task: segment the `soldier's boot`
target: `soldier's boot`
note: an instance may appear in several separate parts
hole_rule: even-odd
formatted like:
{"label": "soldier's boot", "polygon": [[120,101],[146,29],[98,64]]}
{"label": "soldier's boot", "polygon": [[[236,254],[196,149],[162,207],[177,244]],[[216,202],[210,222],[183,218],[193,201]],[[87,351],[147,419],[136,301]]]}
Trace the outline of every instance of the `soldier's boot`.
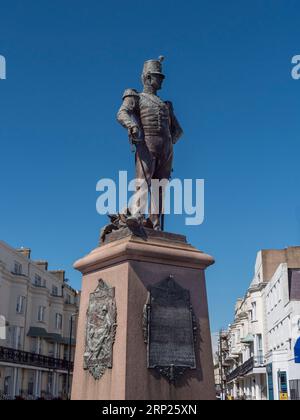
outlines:
{"label": "soldier's boot", "polygon": [[151,220],[151,221],[153,225],[153,229],[157,231],[160,231],[161,229],[160,219],[160,215],[156,214],[150,216]]}
{"label": "soldier's boot", "polygon": [[140,227],[141,225],[140,219],[138,217],[134,216],[129,216],[126,221],[127,226],[131,229],[136,229]]}

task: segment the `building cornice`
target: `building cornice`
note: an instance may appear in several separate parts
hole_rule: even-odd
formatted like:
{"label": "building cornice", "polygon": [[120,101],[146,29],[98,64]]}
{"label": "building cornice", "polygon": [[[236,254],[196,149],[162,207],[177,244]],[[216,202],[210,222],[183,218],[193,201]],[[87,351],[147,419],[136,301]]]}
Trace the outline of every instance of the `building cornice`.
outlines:
{"label": "building cornice", "polygon": [[265,288],[268,284],[268,282],[262,282],[257,284],[256,284],[249,287],[248,292],[251,293],[264,290]]}

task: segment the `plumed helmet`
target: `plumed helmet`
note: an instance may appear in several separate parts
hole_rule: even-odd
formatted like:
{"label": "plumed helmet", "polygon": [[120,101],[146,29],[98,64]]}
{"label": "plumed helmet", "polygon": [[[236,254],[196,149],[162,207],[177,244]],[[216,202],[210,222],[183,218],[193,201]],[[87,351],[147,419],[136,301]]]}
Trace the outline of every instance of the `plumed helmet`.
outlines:
{"label": "plumed helmet", "polygon": [[143,81],[149,74],[158,74],[162,76],[162,77],[166,77],[165,76],[162,72],[162,63],[165,57],[161,56],[157,59],[159,60],[147,60],[144,64],[142,76]]}

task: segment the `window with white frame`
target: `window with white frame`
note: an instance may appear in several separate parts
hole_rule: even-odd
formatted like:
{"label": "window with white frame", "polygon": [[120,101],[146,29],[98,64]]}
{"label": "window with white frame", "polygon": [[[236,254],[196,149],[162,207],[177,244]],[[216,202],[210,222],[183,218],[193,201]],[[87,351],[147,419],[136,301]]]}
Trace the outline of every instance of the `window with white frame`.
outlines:
{"label": "window with white frame", "polygon": [[250,320],[255,321],[257,320],[257,304],[258,303],[254,302],[252,304],[252,319]]}
{"label": "window with white frame", "polygon": [[251,320],[249,321],[253,321],[253,312],[251,309],[248,313],[248,317],[250,318],[247,318]]}
{"label": "window with white frame", "polygon": [[30,352],[35,353],[37,353],[38,339],[37,337],[32,337],[30,340]]}
{"label": "window with white frame", "polygon": [[58,287],[56,286],[52,286],[52,295],[54,296],[58,296]]}
{"label": "window with white frame", "polygon": [[54,343],[49,343],[48,348],[48,355],[51,357],[55,357],[55,347]]}
{"label": "window with white frame", "polygon": [[21,349],[22,344],[23,332],[23,328],[18,326],[10,326],[8,330],[8,343],[9,347],[11,347],[15,349]]}
{"label": "window with white frame", "polygon": [[262,334],[257,334],[256,337],[256,355],[259,359],[259,363],[261,363],[263,362],[262,357],[263,359],[263,347]]}
{"label": "window with white frame", "polygon": [[35,286],[41,287],[42,285],[42,278],[38,275],[36,274],[34,278],[34,282]]}
{"label": "window with white frame", "polygon": [[18,275],[21,275],[22,273],[22,264],[18,263],[20,262],[15,261],[14,264],[14,273]]}
{"label": "window with white frame", "polygon": [[45,322],[45,317],[46,307],[42,306],[39,306],[38,311],[38,321],[41,322]]}
{"label": "window with white frame", "polygon": [[61,328],[62,330],[62,314],[58,313],[57,312],[55,319],[55,328],[60,330]]}
{"label": "window with white frame", "polygon": [[25,296],[19,296],[17,300],[16,311],[19,314],[23,314],[25,310],[25,298],[26,300]]}

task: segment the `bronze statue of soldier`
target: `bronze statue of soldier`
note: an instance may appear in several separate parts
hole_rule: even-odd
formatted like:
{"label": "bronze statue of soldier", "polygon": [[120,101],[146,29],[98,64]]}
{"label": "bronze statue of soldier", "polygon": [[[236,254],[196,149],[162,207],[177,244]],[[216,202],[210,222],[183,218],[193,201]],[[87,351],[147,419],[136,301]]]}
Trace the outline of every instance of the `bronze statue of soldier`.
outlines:
{"label": "bronze statue of soldier", "polygon": [[[160,180],[165,179],[169,180],[172,172],[173,156],[173,146],[179,139],[183,133],[182,129],[174,113],[172,103],[168,101],[164,101],[156,94],[161,88],[165,77],[162,71],[162,66],[163,56],[156,60],[149,60],[145,62],[142,74],[143,92],[140,93],[134,89],[126,89],[123,96],[123,103],[116,117],[121,124],[127,131],[132,143],[136,146],[136,154],[135,158],[136,168],[136,179],[146,181],[151,196],[151,180],[155,179]],[[154,229],[161,230],[161,217],[163,210],[162,206],[163,200],[162,192],[160,189],[159,208],[153,214],[149,209],[149,218]],[[130,208],[132,215],[127,220],[128,224],[134,224],[139,222],[141,216],[139,205],[132,211]]]}

